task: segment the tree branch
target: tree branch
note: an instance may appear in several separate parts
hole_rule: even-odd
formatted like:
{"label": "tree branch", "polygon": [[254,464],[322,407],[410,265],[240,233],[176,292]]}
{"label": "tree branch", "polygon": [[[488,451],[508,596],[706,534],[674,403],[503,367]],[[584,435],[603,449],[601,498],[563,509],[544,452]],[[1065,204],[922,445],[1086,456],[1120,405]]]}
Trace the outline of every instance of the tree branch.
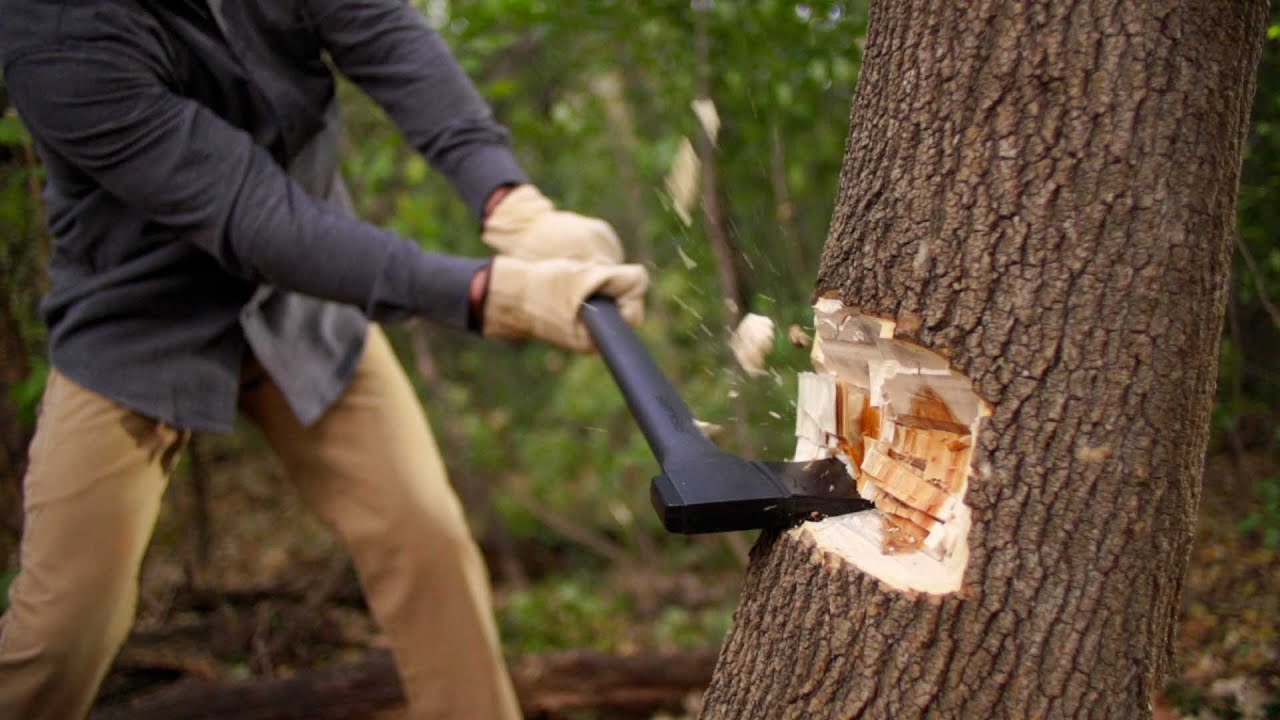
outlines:
{"label": "tree branch", "polygon": [[1277,328],[1280,329],[1280,312],[1271,301],[1267,289],[1264,285],[1259,267],[1239,233],[1235,233],[1235,243],[1253,279],[1254,285],[1258,295],[1260,303]]}

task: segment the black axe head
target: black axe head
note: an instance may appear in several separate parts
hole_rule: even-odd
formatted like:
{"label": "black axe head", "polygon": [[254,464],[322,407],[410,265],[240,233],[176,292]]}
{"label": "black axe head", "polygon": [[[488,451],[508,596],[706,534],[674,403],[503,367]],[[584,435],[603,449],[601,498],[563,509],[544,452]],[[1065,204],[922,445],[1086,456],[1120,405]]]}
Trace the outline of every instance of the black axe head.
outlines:
{"label": "black axe head", "polygon": [[873,507],[873,503],[859,496],[843,463],[835,458],[805,462],[771,462],[753,461],[710,448],[663,464],[664,474],[654,478],[651,485],[651,501],[667,531],[686,534],[787,527],[804,520],[855,512]]}

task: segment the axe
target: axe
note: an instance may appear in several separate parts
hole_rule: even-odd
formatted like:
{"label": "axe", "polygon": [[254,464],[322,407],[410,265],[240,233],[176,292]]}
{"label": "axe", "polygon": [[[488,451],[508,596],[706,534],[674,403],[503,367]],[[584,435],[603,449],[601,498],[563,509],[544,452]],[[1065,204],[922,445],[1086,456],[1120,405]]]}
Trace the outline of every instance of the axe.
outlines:
{"label": "axe", "polygon": [[585,302],[579,313],[663,472],[651,481],[650,499],[664,526],[669,532],[689,534],[786,527],[804,520],[854,512],[875,506],[859,496],[843,463],[837,459],[796,462],[748,460],[723,451],[710,442],[695,425],[693,414],[620,314],[614,300],[597,295]]}

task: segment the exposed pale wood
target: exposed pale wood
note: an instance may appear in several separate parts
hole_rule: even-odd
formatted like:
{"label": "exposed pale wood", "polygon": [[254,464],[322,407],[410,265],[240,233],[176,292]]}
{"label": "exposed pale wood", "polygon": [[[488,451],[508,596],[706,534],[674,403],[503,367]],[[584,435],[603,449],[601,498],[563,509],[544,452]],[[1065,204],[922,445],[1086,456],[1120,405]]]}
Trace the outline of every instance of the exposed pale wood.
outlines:
{"label": "exposed pale wood", "polygon": [[869,405],[869,394],[849,383],[837,382],[835,435],[846,443],[856,448],[856,454],[853,458],[855,464],[862,464],[862,444],[861,417]]}
{"label": "exposed pale wood", "polygon": [[885,552],[890,554],[917,551],[922,549],[928,534],[927,530],[908,518],[893,514],[886,513],[883,517],[884,521],[883,529],[884,533],[882,547]]}
{"label": "exposed pale wood", "polygon": [[952,494],[961,492],[972,454],[972,442],[967,428],[956,423],[911,416],[899,416],[894,419],[892,450],[917,459],[922,466],[924,480]]}
{"label": "exposed pale wood", "polygon": [[825,444],[825,435],[837,433],[836,381],[834,376],[826,373],[800,373],[798,379],[797,420],[796,435],[820,444]]}
{"label": "exposed pale wood", "polygon": [[888,493],[879,493],[875,499],[876,507],[885,513],[897,516],[912,523],[922,529],[921,540],[922,542],[930,530],[942,523],[939,519],[905,503]]}
{"label": "exposed pale wood", "polygon": [[[900,532],[895,528],[893,533],[886,533],[887,516],[873,510],[803,524],[788,536],[805,546],[813,562],[834,568],[856,567],[867,578],[899,591],[930,593],[939,595],[954,593],[959,586],[967,559],[967,546],[958,543],[954,552],[947,554],[930,549],[929,544],[934,542],[932,533],[925,537],[920,551],[885,551],[886,536]],[[969,516],[967,509],[961,507],[956,517],[943,525],[944,534],[962,537],[968,532]],[[943,537],[939,543],[955,542],[952,537]]]}
{"label": "exposed pale wood", "polygon": [[[871,572],[888,571],[895,586],[939,592],[956,591],[966,557],[968,514],[962,503],[971,469],[973,437],[982,418],[990,414],[965,377],[951,370],[946,358],[895,336],[902,323],[865,315],[835,298],[820,298],[815,305],[816,337],[811,357],[818,372],[801,374],[798,381],[796,460],[835,456],[846,464],[859,494],[875,503],[879,531],[862,532],[871,525],[858,520],[855,534],[844,536],[840,546],[858,557],[850,561]],[[866,558],[869,552],[885,555],[918,554],[914,563],[906,564]]]}
{"label": "exposed pale wood", "polygon": [[906,463],[891,457],[888,448],[880,441],[864,438],[866,442],[866,455],[861,466],[862,472],[870,476],[879,487],[910,507],[918,509],[936,518],[945,517],[950,507],[951,496],[945,491],[926,482],[921,471]]}

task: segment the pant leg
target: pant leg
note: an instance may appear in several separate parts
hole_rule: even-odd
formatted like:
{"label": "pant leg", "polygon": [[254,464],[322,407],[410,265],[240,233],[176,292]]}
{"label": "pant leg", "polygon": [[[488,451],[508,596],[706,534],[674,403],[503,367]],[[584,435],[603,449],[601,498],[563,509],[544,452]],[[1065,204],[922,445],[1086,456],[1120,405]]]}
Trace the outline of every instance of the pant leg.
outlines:
{"label": "pant leg", "polygon": [[24,479],[24,529],[20,547],[20,570],[9,590],[9,609],[0,620],[0,718],[67,720],[86,716],[103,678],[132,624],[136,606],[139,568],[152,531],[169,474],[187,434],[137,414],[78,385],[53,370],[48,381]]}
{"label": "pant leg", "polygon": [[336,528],[351,554],[371,610],[390,643],[409,702],[411,717],[422,720],[473,718],[512,720],[522,717],[500,652],[485,567],[448,480],[439,452],[417,397],[381,330],[374,325],[350,387],[336,405],[312,426],[304,427],[294,418],[278,388],[268,379],[242,393],[241,408],[261,427],[306,503]]}

